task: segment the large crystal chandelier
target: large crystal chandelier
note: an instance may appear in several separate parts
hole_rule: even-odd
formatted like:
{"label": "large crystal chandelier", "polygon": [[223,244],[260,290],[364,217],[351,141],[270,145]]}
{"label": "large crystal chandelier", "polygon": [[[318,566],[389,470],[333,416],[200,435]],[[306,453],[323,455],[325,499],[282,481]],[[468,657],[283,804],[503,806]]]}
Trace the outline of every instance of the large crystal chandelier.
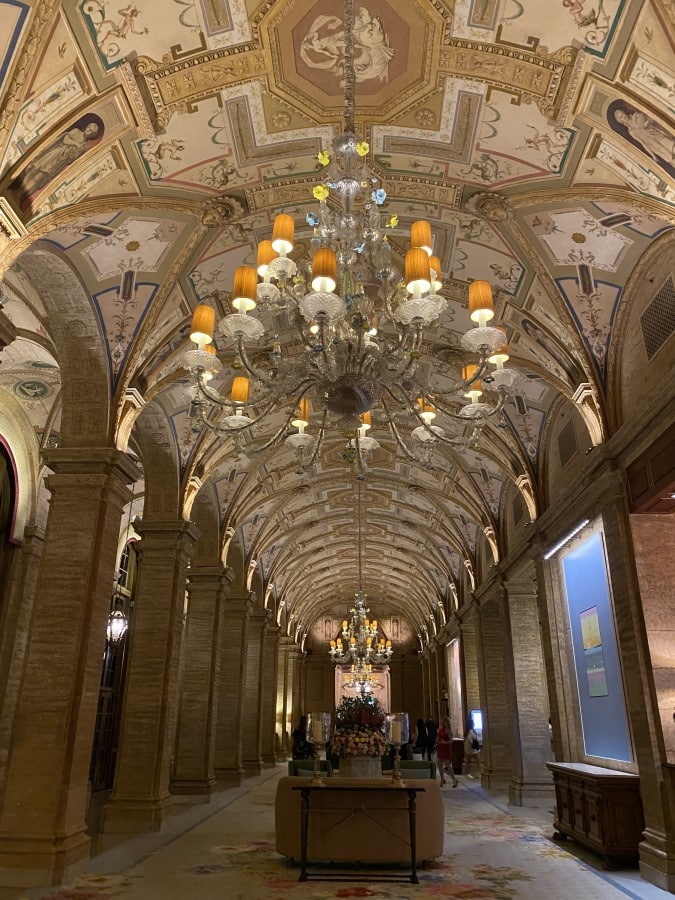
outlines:
{"label": "large crystal chandelier", "polygon": [[[354,11],[350,0],[344,6],[344,53],[345,129],[333,142],[332,154],[322,151],[317,157],[325,169],[324,181],[313,188],[319,211],[307,213],[306,224],[311,231],[311,260],[294,260],[295,221],[286,212],[276,215],[271,239],[258,243],[256,268],[241,265],[235,270],[230,312],[219,324],[223,338],[235,348],[238,373],[221,392],[208,383],[222,370],[213,345],[215,309],[202,303],[195,310],[190,338],[198,347],[184,355],[195,382],[192,412],[209,430],[234,439],[235,446],[250,455],[283,442],[296,451],[301,467],[315,460],[329,426],[336,425],[350,437],[345,458],[357,459],[363,469],[365,456],[380,445],[366,430],[375,425],[387,427],[401,451],[410,459],[428,461],[434,443],[461,446],[502,409],[515,374],[503,366],[509,358],[505,330],[488,325],[494,314],[491,284],[476,280],[469,285],[469,314],[475,325],[462,337],[463,357],[471,354],[472,363],[442,372],[439,360],[422,363],[425,330],[437,323],[447,304],[441,293],[441,262],[433,253],[432,229],[426,220],[410,223],[410,247],[405,254],[403,273],[397,268],[387,231],[398,227],[397,215],[385,218],[381,211],[387,193],[367,164],[368,144],[355,133]],[[282,346],[279,335],[282,318],[293,323],[297,339]],[[489,402],[481,401],[484,384],[490,388]],[[446,428],[432,422],[440,412]],[[445,432],[454,422],[455,432]]]}
{"label": "large crystal chandelier", "polygon": [[358,588],[355,594],[354,606],[350,610],[351,618],[343,620],[341,635],[337,640],[330,640],[329,652],[332,660],[339,665],[352,664],[352,675],[358,675],[361,681],[372,674],[372,664],[385,664],[390,660],[393,653],[391,641],[379,636],[377,620],[368,618],[369,610],[366,604],[367,596],[363,588],[362,539],[361,506],[362,480],[357,480],[357,508],[356,513],[357,525],[358,579]]}

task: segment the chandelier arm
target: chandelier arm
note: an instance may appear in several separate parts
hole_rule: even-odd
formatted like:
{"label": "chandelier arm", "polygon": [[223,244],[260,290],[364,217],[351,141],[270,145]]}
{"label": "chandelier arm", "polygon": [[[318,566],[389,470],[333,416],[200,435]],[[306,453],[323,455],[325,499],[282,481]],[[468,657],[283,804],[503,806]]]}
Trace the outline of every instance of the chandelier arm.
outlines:
{"label": "chandelier arm", "polygon": [[[463,390],[468,390],[472,384],[484,377],[487,371],[488,365],[488,360],[487,356],[490,351],[486,348],[481,352],[481,356],[477,365],[477,369],[473,376],[468,380],[463,379],[457,383],[453,390],[448,391],[434,390],[434,397],[443,396],[447,397],[452,396],[456,396],[457,392]],[[457,351],[458,356],[461,351]]]}
{"label": "chandelier arm", "polygon": [[[455,447],[464,443],[464,438],[459,436],[451,438],[445,437],[445,435],[435,432],[423,418],[415,407],[414,399],[405,393],[404,388],[400,388],[403,397],[410,405],[413,415],[417,420],[422,428],[437,441]],[[437,409],[457,421],[461,421],[465,424],[471,420],[446,411],[443,407],[436,403],[434,403]],[[426,392],[422,392],[422,398],[432,401],[432,398]],[[401,399],[395,397],[392,392],[394,399]]]}
{"label": "chandelier arm", "polygon": [[409,460],[416,462],[421,462],[409,449],[404,442],[392,418],[385,400],[382,398],[382,405],[386,413],[390,430],[395,439],[396,442]]}
{"label": "chandelier arm", "polygon": [[237,337],[237,344],[236,351],[239,360],[248,374],[255,379],[260,381],[266,385],[270,385],[274,383],[274,379],[262,372],[255,369],[248,357],[244,344],[244,337],[240,332]]}
{"label": "chandelier arm", "polygon": [[235,405],[233,401],[224,398],[215,390],[207,386],[203,379],[206,370],[200,367],[195,370],[197,390],[203,397],[213,404],[222,408],[233,409]]}
{"label": "chandelier arm", "polygon": [[199,415],[199,419],[202,425],[206,427],[211,432],[220,436],[232,435],[233,431],[217,423],[212,423],[208,418],[201,404],[198,407]]}
{"label": "chandelier arm", "polygon": [[328,410],[324,406],[323,416],[315,446],[314,451],[308,464],[311,467],[315,462],[317,458],[324,439],[326,423],[328,414]]}
{"label": "chandelier arm", "polygon": [[355,444],[357,453],[357,457],[358,469],[360,475],[365,475],[367,471],[364,455],[362,450],[358,432],[358,429],[355,438]]}

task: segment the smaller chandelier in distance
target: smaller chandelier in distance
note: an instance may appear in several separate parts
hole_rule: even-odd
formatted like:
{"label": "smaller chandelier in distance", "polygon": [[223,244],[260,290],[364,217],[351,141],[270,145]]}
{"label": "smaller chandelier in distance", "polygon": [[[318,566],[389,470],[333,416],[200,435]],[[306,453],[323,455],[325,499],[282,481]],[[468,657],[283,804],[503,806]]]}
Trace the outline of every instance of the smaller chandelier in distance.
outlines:
{"label": "smaller chandelier in distance", "polygon": [[343,687],[353,689],[356,696],[369,696],[376,690],[382,689],[378,674],[373,671],[372,663],[364,663],[362,664],[352,664],[350,671],[346,674],[342,682]]}

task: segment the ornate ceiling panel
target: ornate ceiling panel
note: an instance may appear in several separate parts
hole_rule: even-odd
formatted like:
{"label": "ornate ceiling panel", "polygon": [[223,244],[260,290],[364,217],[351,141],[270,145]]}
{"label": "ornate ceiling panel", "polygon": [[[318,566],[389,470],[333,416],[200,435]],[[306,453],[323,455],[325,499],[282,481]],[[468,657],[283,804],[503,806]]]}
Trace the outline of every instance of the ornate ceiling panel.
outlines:
{"label": "ornate ceiling panel", "polygon": [[[191,309],[201,300],[226,313],[235,267],[252,263],[277,211],[289,211],[297,222],[296,260],[306,265],[312,233],[305,216],[317,210],[311,190],[321,177],[317,155],[343,126],[343,10],[331,0],[200,0],[196,3],[138,0],[119,9],[105,0],[29,3],[0,1],[0,270],[7,278],[0,312],[20,333],[0,357],[0,384],[26,413],[38,434],[46,428],[58,440],[58,414],[52,407],[60,379],[51,326],[21,258],[38,241],[68,262],[88,296],[88,314],[100,330],[118,426],[126,435],[143,406],[156,398],[164,411],[180,463],[184,489],[214,479],[223,528],[265,576],[271,603],[281,603],[291,630],[309,628],[327,611],[342,616],[357,585],[354,464],[341,429],[333,429],[311,471],[300,471],[294,453],[217,441],[196,429],[182,354],[188,343]],[[448,616],[485,555],[490,560],[503,555],[504,498],[514,490],[533,516],[544,507],[542,440],[559,399],[575,403],[595,442],[607,437],[607,366],[626,283],[645,253],[675,222],[675,77],[672,4],[626,0],[502,4],[495,0],[366,0],[355,9],[356,131],[370,143],[372,168],[388,194],[387,211],[399,218],[389,234],[394,257],[401,262],[411,221],[429,218],[442,268],[447,307],[420,350],[438,391],[449,390],[465,361],[459,338],[468,327],[467,282],[481,277],[491,281],[519,380],[512,400],[468,452],[439,444],[426,466],[405,458],[376,406],[372,426],[381,447],[370,457],[366,479],[368,589],[380,615],[407,617],[416,633],[432,632],[439,600]],[[291,356],[302,351],[290,311],[261,315]],[[218,338],[225,387],[235,374],[233,346]],[[85,318],[75,297],[62,297],[69,321]],[[256,363],[264,362],[272,347],[266,343],[251,350]]]}

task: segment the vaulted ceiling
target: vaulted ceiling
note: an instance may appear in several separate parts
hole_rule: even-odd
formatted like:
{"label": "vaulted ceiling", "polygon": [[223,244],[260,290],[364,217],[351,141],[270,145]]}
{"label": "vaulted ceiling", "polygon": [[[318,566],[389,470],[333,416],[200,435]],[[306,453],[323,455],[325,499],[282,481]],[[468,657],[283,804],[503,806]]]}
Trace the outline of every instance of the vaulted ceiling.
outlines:
{"label": "vaulted ceiling", "polygon": [[[189,414],[191,386],[181,361],[194,305],[205,301],[225,314],[235,266],[252,261],[278,210],[296,218],[298,260],[308,253],[310,231],[304,217],[317,206],[311,191],[319,179],[317,155],[343,127],[338,35],[343,11],[334,0],[161,0],[138,0],[120,8],[103,0],[56,3],[0,0],[0,272],[4,273],[0,304],[19,335],[0,357],[0,386],[21,405],[41,446],[59,442],[61,426],[59,315],[44,306],[31,269],[31,255],[48,253],[70,266],[99,325],[111,398],[111,440],[125,446],[129,411],[158,403],[171,426],[185,497],[190,484],[215,484],[224,534],[233,529],[275,597],[307,628],[329,610],[341,618],[357,585],[356,511],[357,484],[340,429],[332,429],[314,471],[298,474],[294,454],[282,447],[259,455],[236,452],[231,443],[196,430]],[[428,218],[442,265],[447,308],[422,349],[441,375],[456,368],[459,339],[468,326],[467,283],[478,278],[491,281],[519,380],[512,403],[471,449],[436,448],[428,467],[405,458],[375,408],[372,433],[380,443],[361,488],[365,586],[378,615],[401,615],[421,634],[440,601],[506,552],[507,521],[536,518],[546,504],[546,425],[557,408],[576,420],[579,450],[605,441],[617,427],[614,326],[626,284],[645,251],[675,221],[675,116],[674,5],[668,0],[547,1],[366,0],[357,9],[357,132],[371,144],[370,163],[388,192],[387,211],[399,216],[391,244],[402,255],[411,221]],[[232,375],[233,348],[218,340],[225,384]],[[267,324],[282,335],[291,327],[287,315]],[[64,291],[64,309],[83,302]]]}

